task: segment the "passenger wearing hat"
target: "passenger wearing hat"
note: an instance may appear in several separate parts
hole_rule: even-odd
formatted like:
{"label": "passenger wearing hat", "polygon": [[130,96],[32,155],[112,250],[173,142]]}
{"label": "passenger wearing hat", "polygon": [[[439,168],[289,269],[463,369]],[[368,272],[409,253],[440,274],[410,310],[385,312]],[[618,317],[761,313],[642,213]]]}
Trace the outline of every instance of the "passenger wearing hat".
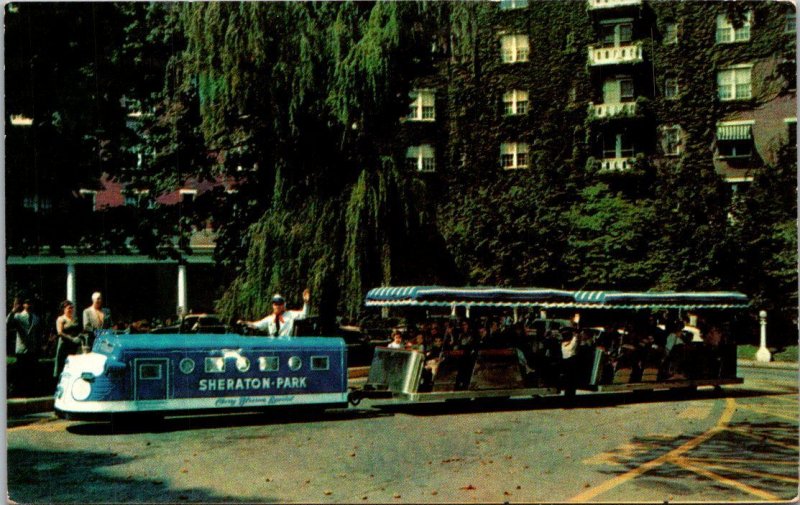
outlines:
{"label": "passenger wearing hat", "polygon": [[308,303],[310,299],[310,292],[307,288],[302,295],[304,304],[301,310],[285,310],[285,300],[281,295],[276,293],[272,299],[272,303],[273,313],[258,321],[239,321],[239,323],[253,329],[262,330],[266,330],[270,336],[289,336],[293,335],[295,321],[305,319],[308,311]]}

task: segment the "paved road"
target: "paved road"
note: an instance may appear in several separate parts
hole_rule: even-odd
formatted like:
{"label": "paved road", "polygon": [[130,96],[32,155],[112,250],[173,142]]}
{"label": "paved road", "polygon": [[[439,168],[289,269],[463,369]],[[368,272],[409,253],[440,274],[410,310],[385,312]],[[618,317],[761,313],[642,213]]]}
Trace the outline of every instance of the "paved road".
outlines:
{"label": "paved road", "polygon": [[12,499],[23,502],[253,502],[377,502],[654,501],[745,501],[791,499],[798,494],[798,373],[786,370],[742,369],[745,385],[726,388],[722,395],[706,389],[687,399],[673,394],[580,396],[571,404],[562,399],[524,400],[474,404],[384,405],[362,403],[358,409],[332,411],[322,415],[252,414],[168,419],[157,426],[139,426],[116,431],[106,424],[61,421],[44,414],[10,421],[8,430],[9,492]]}

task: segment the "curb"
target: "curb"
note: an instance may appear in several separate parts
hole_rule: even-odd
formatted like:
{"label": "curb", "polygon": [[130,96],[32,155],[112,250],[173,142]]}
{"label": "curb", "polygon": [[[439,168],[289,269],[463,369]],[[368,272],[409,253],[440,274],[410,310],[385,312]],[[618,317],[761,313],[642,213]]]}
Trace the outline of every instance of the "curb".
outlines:
{"label": "curb", "polygon": [[794,370],[798,370],[800,366],[797,362],[759,362],[754,360],[738,359],[737,362],[737,366],[749,368],[764,368],[773,369]]}
{"label": "curb", "polygon": [[7,399],[7,417],[15,416],[19,416],[37,413],[53,411],[54,405],[54,399],[51,395],[46,397],[11,399]]}

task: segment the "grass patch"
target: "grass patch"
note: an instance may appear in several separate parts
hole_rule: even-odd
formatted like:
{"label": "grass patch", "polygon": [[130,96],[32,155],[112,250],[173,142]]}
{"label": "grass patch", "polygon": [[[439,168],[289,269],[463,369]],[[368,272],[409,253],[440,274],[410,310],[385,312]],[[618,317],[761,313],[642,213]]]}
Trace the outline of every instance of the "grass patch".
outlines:
{"label": "grass patch", "polygon": [[[772,361],[779,362],[798,362],[798,348],[797,344],[792,346],[788,346],[782,349],[770,348],[770,352],[772,353]],[[759,347],[754,345],[739,345],[737,348],[737,358],[744,359],[754,360]]]}

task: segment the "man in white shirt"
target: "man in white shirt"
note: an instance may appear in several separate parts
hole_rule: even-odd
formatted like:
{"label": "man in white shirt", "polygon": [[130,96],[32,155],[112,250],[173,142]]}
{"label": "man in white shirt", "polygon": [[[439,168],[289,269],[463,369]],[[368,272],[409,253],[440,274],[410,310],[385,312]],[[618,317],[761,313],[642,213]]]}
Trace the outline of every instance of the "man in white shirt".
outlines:
{"label": "man in white shirt", "polygon": [[301,310],[286,310],[285,305],[285,300],[281,295],[276,293],[272,299],[272,303],[273,313],[257,321],[239,321],[239,324],[243,324],[249,328],[260,330],[266,330],[270,336],[277,337],[293,335],[295,321],[305,319],[308,312],[308,303],[310,299],[310,292],[307,288],[302,295],[304,304]]}

